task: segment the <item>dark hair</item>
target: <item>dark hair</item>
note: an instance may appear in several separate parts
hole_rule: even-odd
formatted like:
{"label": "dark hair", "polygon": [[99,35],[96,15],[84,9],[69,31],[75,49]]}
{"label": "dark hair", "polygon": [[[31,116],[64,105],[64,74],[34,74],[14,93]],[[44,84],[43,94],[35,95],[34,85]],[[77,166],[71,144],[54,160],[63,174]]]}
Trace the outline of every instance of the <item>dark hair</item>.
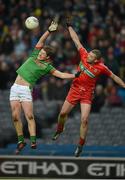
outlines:
{"label": "dark hair", "polygon": [[50,46],[44,46],[43,48],[46,52],[47,56],[51,57],[49,58],[52,59],[53,59],[55,54],[55,48],[54,48]]}
{"label": "dark hair", "polygon": [[97,49],[93,49],[95,50],[92,50],[92,54],[93,52],[96,56],[97,60],[99,60],[102,56],[101,51]]}

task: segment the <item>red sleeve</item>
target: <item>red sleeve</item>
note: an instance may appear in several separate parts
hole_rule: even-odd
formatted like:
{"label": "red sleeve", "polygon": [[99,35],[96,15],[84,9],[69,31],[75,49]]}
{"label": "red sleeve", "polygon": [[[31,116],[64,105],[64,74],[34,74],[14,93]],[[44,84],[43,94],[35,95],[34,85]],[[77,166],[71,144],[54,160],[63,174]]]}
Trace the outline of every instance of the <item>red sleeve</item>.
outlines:
{"label": "red sleeve", "polygon": [[110,77],[112,73],[112,71],[110,71],[108,67],[104,65],[103,64],[102,74],[104,74]]}
{"label": "red sleeve", "polygon": [[79,52],[80,56],[86,56],[88,53],[86,49],[82,47],[79,49]]}
{"label": "red sleeve", "polygon": [[86,49],[82,47],[82,48],[79,49],[79,51],[80,57],[82,62],[85,62],[85,60],[88,55],[88,53]]}

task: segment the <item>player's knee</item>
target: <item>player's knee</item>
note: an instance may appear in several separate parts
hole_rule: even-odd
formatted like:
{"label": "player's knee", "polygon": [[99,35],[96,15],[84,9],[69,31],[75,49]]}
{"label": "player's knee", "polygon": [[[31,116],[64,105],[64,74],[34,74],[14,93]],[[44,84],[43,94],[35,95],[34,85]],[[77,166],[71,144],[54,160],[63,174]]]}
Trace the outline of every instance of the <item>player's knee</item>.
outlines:
{"label": "player's knee", "polygon": [[30,120],[30,121],[34,119],[34,118],[33,114],[29,113],[27,113],[26,116],[27,119]]}
{"label": "player's knee", "polygon": [[88,123],[88,117],[83,116],[81,119],[82,126],[85,127]]}
{"label": "player's knee", "polygon": [[18,114],[14,112],[13,114],[12,112],[12,117],[14,122],[18,121],[19,119]]}

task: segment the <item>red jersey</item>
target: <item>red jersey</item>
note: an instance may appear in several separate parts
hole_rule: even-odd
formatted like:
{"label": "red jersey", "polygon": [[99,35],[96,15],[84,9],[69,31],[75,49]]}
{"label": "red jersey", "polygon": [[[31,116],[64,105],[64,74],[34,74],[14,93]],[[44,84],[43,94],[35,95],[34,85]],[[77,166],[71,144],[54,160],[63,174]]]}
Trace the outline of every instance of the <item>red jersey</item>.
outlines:
{"label": "red jersey", "polygon": [[82,89],[83,87],[86,91],[90,91],[92,92],[95,88],[96,82],[99,76],[103,74],[104,74],[110,77],[112,73],[108,68],[109,67],[106,67],[102,61],[99,61],[93,65],[92,65],[87,62],[88,53],[85,48],[80,48],[79,50],[80,58],[81,60],[79,65],[77,69],[79,70],[77,71],[82,71],[82,72],[79,77],[74,79],[72,85],[71,89],[72,88],[77,88],[77,87]]}

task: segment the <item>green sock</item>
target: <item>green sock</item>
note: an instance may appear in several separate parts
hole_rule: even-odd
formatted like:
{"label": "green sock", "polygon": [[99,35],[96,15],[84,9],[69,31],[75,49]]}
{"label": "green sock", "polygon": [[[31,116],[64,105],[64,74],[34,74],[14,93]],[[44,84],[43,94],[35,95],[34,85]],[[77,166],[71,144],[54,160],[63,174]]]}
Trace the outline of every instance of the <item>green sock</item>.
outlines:
{"label": "green sock", "polygon": [[24,142],[24,136],[23,135],[19,135],[18,138],[18,142]]}
{"label": "green sock", "polygon": [[36,136],[30,136],[30,141],[32,142],[36,142]]}

